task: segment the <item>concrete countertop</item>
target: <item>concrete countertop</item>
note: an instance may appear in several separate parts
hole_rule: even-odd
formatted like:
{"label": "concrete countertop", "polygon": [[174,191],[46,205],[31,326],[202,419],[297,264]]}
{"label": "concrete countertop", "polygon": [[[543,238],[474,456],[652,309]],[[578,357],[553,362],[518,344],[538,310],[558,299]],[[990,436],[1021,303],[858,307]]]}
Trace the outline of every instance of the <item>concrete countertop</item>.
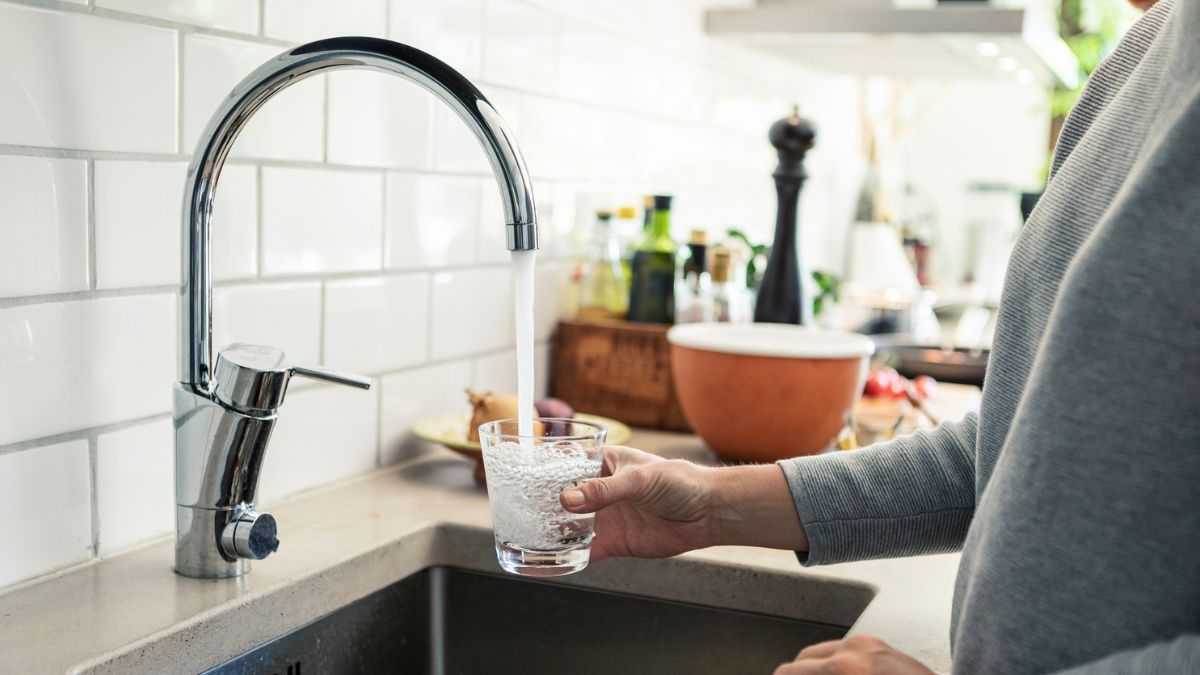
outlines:
{"label": "concrete countertop", "polygon": [[[275,505],[282,541],[279,553],[260,563],[244,579],[211,581],[182,578],[173,573],[173,543],[169,539],[0,593],[0,671],[18,673],[106,672],[199,672],[431,565],[450,565],[496,572],[486,493],[473,483],[471,462],[436,448],[414,460]],[[846,597],[869,601],[849,632],[876,635],[939,671],[949,670],[949,614],[957,554],[803,569],[790,552],[740,547],[717,547],[662,561],[609,560],[562,580],[566,583],[803,618],[828,617],[848,612]],[[629,444],[667,456],[712,461],[700,441],[691,435],[638,431]]]}

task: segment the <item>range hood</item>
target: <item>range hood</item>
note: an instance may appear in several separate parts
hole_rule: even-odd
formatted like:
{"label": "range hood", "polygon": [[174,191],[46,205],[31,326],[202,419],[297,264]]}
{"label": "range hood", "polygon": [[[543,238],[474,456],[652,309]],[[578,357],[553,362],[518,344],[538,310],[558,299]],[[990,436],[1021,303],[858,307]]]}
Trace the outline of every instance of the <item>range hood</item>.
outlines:
{"label": "range hood", "polygon": [[1052,11],[977,0],[950,0],[917,2],[892,0],[761,0],[749,8],[707,10],[706,29],[709,34],[798,62],[825,72],[906,77],[995,77],[1029,83],[1037,81],[1074,87],[1078,80],[1078,66],[1072,53],[1058,35]]}

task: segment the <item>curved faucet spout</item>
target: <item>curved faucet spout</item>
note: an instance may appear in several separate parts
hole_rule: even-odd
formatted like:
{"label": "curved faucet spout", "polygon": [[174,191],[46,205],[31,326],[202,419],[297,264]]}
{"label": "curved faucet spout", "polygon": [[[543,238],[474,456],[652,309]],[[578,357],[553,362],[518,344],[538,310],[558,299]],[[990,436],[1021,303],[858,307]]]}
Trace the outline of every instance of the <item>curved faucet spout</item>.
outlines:
{"label": "curved faucet spout", "polygon": [[321,40],[294,48],[265,63],[243,80],[216,111],[201,137],[189,168],[184,197],[182,245],[183,281],[181,289],[181,383],[197,393],[209,393],[212,379],[211,306],[212,277],[210,264],[209,233],[212,201],[222,166],[235,139],[257,110],[279,91],[304,78],[329,70],[347,68],[379,70],[398,75],[428,90],[453,109],[478,138],[497,178],[506,218],[506,242],[509,250],[529,250],[538,248],[535,203],[530,177],[512,134],[492,105],[472,83],[445,63],[418,49],[384,39],[363,37],[344,37]]}

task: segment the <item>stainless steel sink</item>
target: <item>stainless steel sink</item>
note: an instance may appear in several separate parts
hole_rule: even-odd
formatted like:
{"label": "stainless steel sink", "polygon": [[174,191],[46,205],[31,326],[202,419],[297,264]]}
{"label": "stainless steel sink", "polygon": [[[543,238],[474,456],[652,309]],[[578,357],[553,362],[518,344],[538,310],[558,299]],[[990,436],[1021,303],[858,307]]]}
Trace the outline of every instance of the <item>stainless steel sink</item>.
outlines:
{"label": "stainless steel sink", "polygon": [[300,675],[331,673],[527,674],[544,672],[669,674],[766,673],[807,645],[844,636],[847,626],[668,600],[442,566],[427,568],[209,670],[205,673]]}

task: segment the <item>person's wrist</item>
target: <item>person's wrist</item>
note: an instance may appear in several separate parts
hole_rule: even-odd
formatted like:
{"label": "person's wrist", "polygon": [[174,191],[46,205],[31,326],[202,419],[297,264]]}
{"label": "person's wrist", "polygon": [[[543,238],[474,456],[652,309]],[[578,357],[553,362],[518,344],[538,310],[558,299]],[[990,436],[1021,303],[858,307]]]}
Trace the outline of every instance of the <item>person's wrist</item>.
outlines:
{"label": "person's wrist", "polygon": [[738,544],[746,535],[744,530],[747,525],[743,510],[738,504],[744,500],[744,476],[740,475],[747,467],[730,467],[726,468],[704,468],[707,494],[708,510],[707,526],[708,546]]}
{"label": "person's wrist", "polygon": [[707,530],[711,545],[747,545],[798,550],[807,550],[806,534],[796,512],[792,496],[782,472],[775,464],[742,466],[708,470],[709,513]]}

